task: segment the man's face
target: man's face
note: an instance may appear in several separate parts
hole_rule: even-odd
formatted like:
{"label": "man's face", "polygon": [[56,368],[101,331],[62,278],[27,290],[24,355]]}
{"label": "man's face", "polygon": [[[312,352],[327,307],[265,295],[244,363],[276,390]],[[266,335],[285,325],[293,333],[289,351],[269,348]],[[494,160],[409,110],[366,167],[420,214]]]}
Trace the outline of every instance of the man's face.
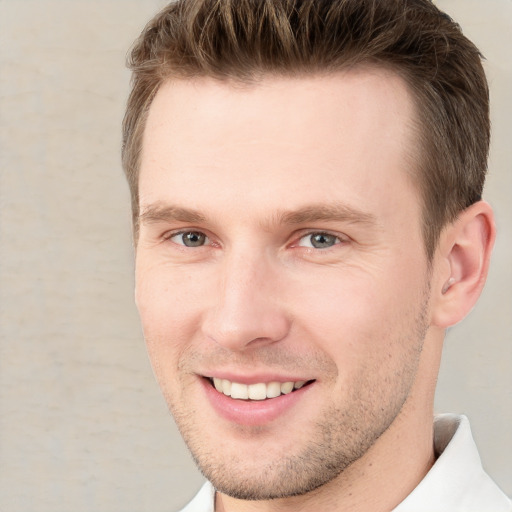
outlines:
{"label": "man's face", "polygon": [[220,491],[242,498],[263,499],[305,493],[335,478],[342,470],[367,453],[398,416],[410,414],[425,335],[429,336],[429,275],[421,233],[420,199],[410,177],[414,168],[413,101],[400,78],[379,70],[360,70],[328,76],[296,79],[266,78],[252,87],[201,79],[163,85],[152,104],[145,132],[140,178],[141,223],[136,258],[136,298],[154,371],[179,427],[201,469]]}

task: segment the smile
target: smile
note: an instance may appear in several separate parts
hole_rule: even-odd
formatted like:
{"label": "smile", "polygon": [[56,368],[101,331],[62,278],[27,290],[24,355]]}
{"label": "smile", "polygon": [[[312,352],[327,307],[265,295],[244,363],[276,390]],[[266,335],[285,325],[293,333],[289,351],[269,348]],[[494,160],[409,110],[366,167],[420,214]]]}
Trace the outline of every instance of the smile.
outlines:
{"label": "smile", "polygon": [[246,384],[230,381],[226,379],[212,378],[210,380],[218,392],[235,399],[242,400],[262,400],[274,398],[290,393],[301,388],[313,381],[301,381],[277,382]]}

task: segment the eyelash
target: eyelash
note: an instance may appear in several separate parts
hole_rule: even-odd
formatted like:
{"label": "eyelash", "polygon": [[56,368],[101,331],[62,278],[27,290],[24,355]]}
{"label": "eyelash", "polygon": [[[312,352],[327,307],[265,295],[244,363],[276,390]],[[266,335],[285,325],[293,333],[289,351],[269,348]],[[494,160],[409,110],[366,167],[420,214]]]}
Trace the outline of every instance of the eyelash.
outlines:
{"label": "eyelash", "polygon": [[[194,234],[203,235],[206,241],[211,241],[211,238],[207,234],[200,230],[190,229],[186,229],[188,230],[183,230],[175,232],[171,232],[164,234],[162,238],[165,241],[169,241],[174,244],[185,248],[195,248],[187,245],[173,242],[172,238],[182,235],[189,234]],[[203,247],[208,244],[204,244],[196,247]]]}
{"label": "eyelash", "polygon": [[[312,250],[326,251],[333,248],[338,245],[342,244],[345,240],[340,236],[336,234],[325,231],[311,231],[304,234],[298,238],[298,242],[294,245],[299,247],[303,247]],[[303,245],[300,243],[304,240],[309,238],[311,244],[313,243],[311,239],[315,236],[320,236],[334,239],[334,243],[327,247],[318,247]]]}
{"label": "eyelash", "polygon": [[[316,251],[326,252],[333,249],[336,246],[344,244],[348,240],[346,238],[328,231],[321,231],[311,230],[309,231],[300,233],[300,236],[295,238],[295,241],[289,246],[293,248],[301,247],[309,251],[318,252]],[[175,232],[166,233],[162,237],[164,241],[169,241],[174,244],[185,249],[191,249],[209,246],[219,247],[221,244],[212,243],[212,238],[202,231],[193,229],[188,229]],[[300,244],[302,240],[309,238],[311,239],[314,235],[328,237],[333,237],[335,240],[332,246],[325,247],[314,247]],[[197,246],[188,246],[182,243],[173,242],[172,238],[187,234],[197,234],[205,237],[205,243]]]}

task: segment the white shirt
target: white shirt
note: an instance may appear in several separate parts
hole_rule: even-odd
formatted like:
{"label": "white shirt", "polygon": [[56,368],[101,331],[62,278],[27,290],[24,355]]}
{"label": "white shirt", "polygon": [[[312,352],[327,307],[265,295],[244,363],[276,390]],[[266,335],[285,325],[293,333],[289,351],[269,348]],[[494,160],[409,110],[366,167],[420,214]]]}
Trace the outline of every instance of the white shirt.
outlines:
{"label": "white shirt", "polygon": [[[434,421],[434,444],[437,460],[431,469],[410,495],[391,512],[512,512],[512,502],[497,486],[483,470],[478,452],[471,433],[468,419],[464,416],[458,416],[450,414],[437,415]],[[189,504],[180,512],[214,512],[215,490],[208,481]]]}

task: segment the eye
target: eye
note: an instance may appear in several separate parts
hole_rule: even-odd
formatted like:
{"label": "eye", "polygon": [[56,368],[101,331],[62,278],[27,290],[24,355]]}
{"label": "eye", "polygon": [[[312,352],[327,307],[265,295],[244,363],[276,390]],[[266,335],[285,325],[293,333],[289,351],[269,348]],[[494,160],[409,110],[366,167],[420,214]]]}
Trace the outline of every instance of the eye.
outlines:
{"label": "eye", "polygon": [[190,231],[184,232],[176,233],[169,237],[169,240],[179,245],[182,245],[188,247],[198,247],[203,246],[209,242],[208,237],[204,233],[196,231]]}
{"label": "eye", "polygon": [[302,237],[299,241],[298,246],[319,249],[326,249],[338,244],[341,243],[340,238],[334,235],[328,233],[319,232],[315,233],[310,233]]}

